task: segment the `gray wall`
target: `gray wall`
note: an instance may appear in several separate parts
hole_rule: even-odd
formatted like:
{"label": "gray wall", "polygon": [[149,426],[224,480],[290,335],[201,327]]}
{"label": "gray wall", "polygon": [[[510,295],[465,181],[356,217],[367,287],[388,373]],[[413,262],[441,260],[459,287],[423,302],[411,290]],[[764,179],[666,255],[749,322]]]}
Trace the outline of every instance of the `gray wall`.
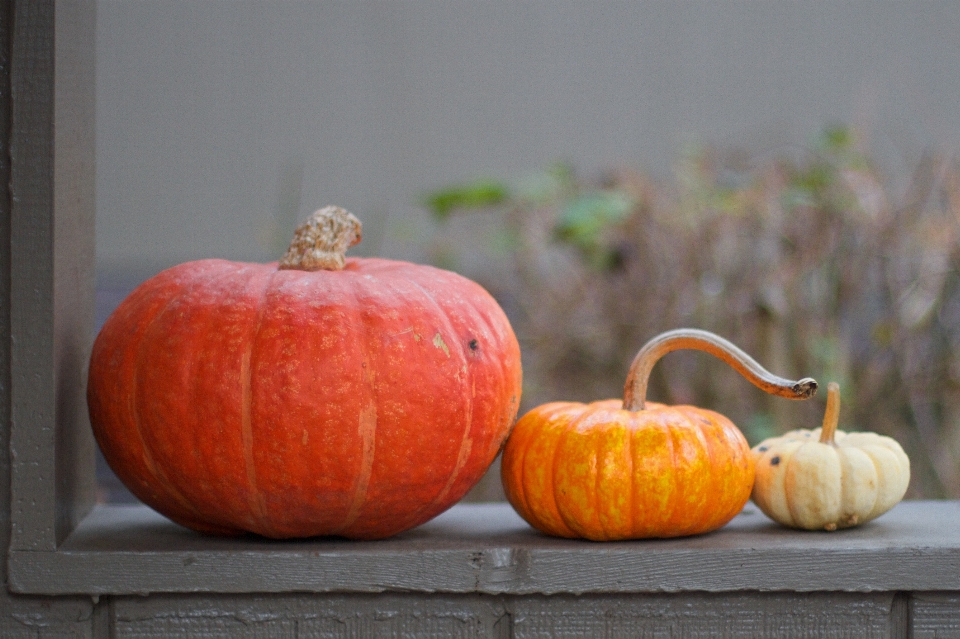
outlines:
{"label": "gray wall", "polygon": [[346,206],[366,220],[365,244],[357,253],[417,258],[419,240],[430,228],[415,199],[423,189],[478,175],[516,177],[563,158],[590,172],[622,161],[665,176],[683,145],[694,143],[742,144],[764,152],[805,144],[823,125],[836,121],[856,123],[870,134],[870,144],[896,174],[929,144],[952,152],[960,146],[960,3],[851,1],[589,2],[534,0],[518,3],[457,0],[289,2],[285,1],[135,2],[99,0],[97,58],[97,252],[101,278],[135,278],[176,262],[209,256],[259,260],[275,259],[296,221],[327,202]]}

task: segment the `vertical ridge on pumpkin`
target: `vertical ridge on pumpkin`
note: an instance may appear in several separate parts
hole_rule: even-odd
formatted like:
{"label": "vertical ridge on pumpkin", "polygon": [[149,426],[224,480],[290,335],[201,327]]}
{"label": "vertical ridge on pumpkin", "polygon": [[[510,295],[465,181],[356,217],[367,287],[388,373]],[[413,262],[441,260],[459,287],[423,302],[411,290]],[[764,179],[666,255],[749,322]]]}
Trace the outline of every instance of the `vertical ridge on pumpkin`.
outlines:
{"label": "vertical ridge on pumpkin", "polygon": [[[698,432],[702,443],[708,451],[709,458],[719,460],[723,468],[727,469],[750,464],[752,460],[745,440],[732,422],[720,422],[696,408],[689,408],[691,413],[699,416]],[[724,525],[742,510],[743,503],[748,499],[752,485],[743,482],[744,477],[741,473],[718,472],[717,467],[707,469],[711,474],[713,491],[717,494],[720,507],[707,510],[704,518],[695,527],[701,530],[711,530]],[[754,472],[747,474],[752,479]]]}
{"label": "vertical ridge on pumpkin", "polygon": [[564,499],[558,500],[559,511],[566,525],[580,536],[592,539],[598,539],[591,531],[600,530],[602,534],[606,534],[600,521],[600,509],[596,490],[590,490],[588,486],[595,486],[598,479],[596,429],[589,427],[597,418],[597,410],[587,409],[574,416],[567,429],[562,433],[555,452],[565,459],[567,463],[556,464],[555,479]]}
{"label": "vertical ridge on pumpkin", "polygon": [[762,511],[772,516],[775,520],[787,522],[792,526],[798,525],[792,513],[786,488],[786,464],[781,462],[782,458],[791,456],[804,442],[798,441],[792,441],[774,450],[766,450],[756,463],[757,475],[755,479],[755,500]]}
{"label": "vertical ridge on pumpkin", "polygon": [[[175,305],[177,298],[169,297],[164,305],[150,317],[141,319],[144,326],[139,341],[133,349],[135,362],[131,384],[131,393],[130,400],[133,407],[132,416],[148,467],[155,473],[154,477],[181,511],[170,510],[162,513],[186,526],[197,520],[212,530],[221,527],[210,522],[209,517],[194,505],[191,501],[167,475],[162,466],[156,462],[156,456],[143,432],[142,399],[143,394],[138,372],[147,369],[148,357],[146,353],[148,340],[143,339],[159,322]],[[159,503],[158,508],[162,509],[163,505]]]}
{"label": "vertical ridge on pumpkin", "polygon": [[[494,458],[498,452],[504,439],[510,431],[516,419],[519,406],[519,397],[522,391],[522,374],[519,347],[516,347],[515,356],[490,358],[485,354],[491,352],[502,353],[510,341],[516,342],[508,323],[497,321],[490,315],[489,308],[500,308],[490,293],[479,284],[473,283],[476,295],[481,296],[489,303],[486,311],[478,307],[476,298],[469,300],[463,298],[461,306],[468,310],[472,319],[476,320],[478,329],[473,337],[484,337],[477,342],[478,355],[487,363],[496,367],[498,373],[486,375],[495,383],[491,386],[483,385],[483,401],[493,398],[505,398],[511,387],[516,387],[516,393],[510,393],[509,401],[499,403],[490,409],[491,415],[496,415],[498,422],[498,434],[489,438],[489,444],[485,451],[477,452],[485,457]],[[434,273],[439,290],[449,289],[448,281],[454,274],[436,269]],[[467,352],[463,349],[464,361],[470,361]],[[464,344],[461,338],[459,348],[464,349]],[[431,292],[431,297],[436,300],[436,294]]]}
{"label": "vertical ridge on pumpkin", "polygon": [[471,413],[467,413],[467,423],[465,427],[458,456],[453,470],[446,483],[438,494],[425,510],[431,511],[446,498],[467,462],[471,453],[472,445],[472,439],[468,436],[472,425]]}
{"label": "vertical ridge on pumpkin", "polygon": [[[542,464],[545,481],[544,486],[536,491],[538,495],[542,495],[545,499],[534,502],[545,507],[553,526],[562,536],[571,537],[580,536],[566,522],[561,514],[555,478],[557,453],[559,444],[559,437],[543,436],[543,432],[548,429],[566,428],[566,423],[559,424],[552,418],[559,413],[562,421],[566,416],[567,410],[572,404],[565,402],[559,402],[534,409],[536,413],[531,422],[532,439],[553,446],[552,450],[548,449],[549,455],[548,463]],[[524,446],[524,472],[521,478],[523,489],[532,485],[528,477],[528,472],[532,464],[526,460],[526,453],[533,445]],[[528,495],[528,503],[531,507],[531,511],[540,522],[544,522],[543,513],[537,511]]]}
{"label": "vertical ridge on pumpkin", "polygon": [[[515,357],[504,357],[495,359],[500,374],[496,376],[497,380],[497,386],[491,394],[496,397],[504,397],[506,387],[512,383],[516,383],[518,388],[517,393],[511,396],[510,400],[506,406],[498,406],[500,425],[502,437],[492,437],[487,454],[495,457],[502,444],[497,442],[498,438],[502,441],[508,435],[516,420],[519,407],[519,396],[522,392],[522,382],[518,382],[522,377],[522,364],[518,349]],[[498,326],[486,313],[477,313],[485,333],[498,342],[492,346],[497,352],[501,352],[508,338],[503,332],[502,326]],[[484,353],[491,348],[491,344],[479,344],[478,348],[484,349]],[[516,363],[518,370],[512,370],[512,363]],[[485,289],[484,292],[492,301],[493,299]]]}
{"label": "vertical ridge on pumpkin", "polygon": [[898,495],[904,494],[907,487],[906,482],[895,490],[890,490],[888,484],[888,473],[883,472],[880,461],[878,457],[887,457],[887,463],[894,463],[900,470],[896,477],[909,477],[909,468],[903,468],[901,460],[895,452],[884,446],[877,446],[878,450],[871,448],[869,456],[877,476],[877,498],[866,519],[872,519],[887,511],[894,505],[887,502],[882,497],[889,494]]}
{"label": "vertical ridge on pumpkin", "polygon": [[[464,411],[465,417],[465,424],[461,438],[461,442],[455,465],[442,489],[425,510],[432,512],[438,504],[444,501],[466,465],[472,451],[473,443],[471,436],[471,431],[473,427],[473,403],[475,399],[472,392],[463,394],[469,398],[468,408]],[[461,359],[465,360],[461,343]],[[464,387],[467,383],[467,373],[464,380]],[[469,370],[465,365],[463,368]]]}
{"label": "vertical ridge on pumpkin", "polygon": [[[503,451],[501,475],[505,493],[510,503],[527,522],[552,534],[566,537],[577,536],[565,527],[557,510],[553,480],[552,451],[539,460],[538,455],[545,446],[549,448],[556,440],[543,434],[553,426],[553,417],[568,405],[560,402],[543,405],[527,413],[517,422]],[[541,495],[546,496],[543,500],[535,498]]]}
{"label": "vertical ridge on pumpkin", "polygon": [[363,508],[366,503],[376,455],[376,447],[379,401],[376,374],[369,347],[369,328],[362,312],[355,310],[363,307],[359,304],[359,293],[363,280],[358,279],[349,290],[356,300],[352,307],[357,316],[354,325],[362,327],[363,336],[359,342],[363,353],[361,361],[362,377],[361,388],[366,391],[366,401],[360,410],[357,421],[357,431],[361,445],[359,469],[346,515],[341,523],[332,533],[355,536],[350,529],[360,519]]}
{"label": "vertical ridge on pumpkin", "polygon": [[362,509],[366,502],[376,449],[377,410],[376,401],[374,400],[361,410],[358,421],[358,431],[362,445],[360,470],[349,508],[342,524],[337,532],[347,531],[359,519]]}
{"label": "vertical ridge on pumpkin", "polygon": [[[736,481],[744,482],[739,486],[742,491],[741,495],[746,495],[748,500],[752,490],[756,473],[755,462],[752,454],[749,449],[736,447],[737,442],[746,442],[742,432],[734,425],[730,428],[724,428],[723,431],[726,435],[732,454],[731,463],[750,470]],[[742,500],[734,500],[731,496],[727,514],[724,524],[733,519],[743,508]],[[730,491],[730,496],[735,492]],[[733,481],[732,477],[727,481]]]}
{"label": "vertical ridge on pumpkin", "polygon": [[[688,495],[682,511],[690,516],[685,520],[686,528],[678,536],[685,534],[691,531],[710,529],[716,526],[725,512],[717,509],[715,505],[711,509],[705,506],[711,502],[707,495],[696,495],[695,500],[692,495]],[[705,432],[705,428],[710,427],[717,430],[722,430],[712,425],[702,424],[695,415],[690,415],[688,419],[693,426],[689,431],[694,435],[691,439],[699,445],[702,452],[697,455],[698,460],[706,459],[716,461],[721,457],[725,456],[726,451],[720,446],[718,451],[711,444],[715,434]],[[715,476],[715,469],[708,463],[702,467],[694,468],[697,474],[707,474],[711,480],[709,484],[705,483],[700,486],[704,491],[717,491],[718,500],[722,504],[723,499],[730,494],[730,490],[723,490],[724,487],[718,486]]]}
{"label": "vertical ridge on pumpkin", "polygon": [[[157,464],[142,431],[142,420],[140,406],[138,399],[139,382],[137,373],[140,369],[139,363],[134,369],[131,380],[132,391],[130,399],[132,421],[143,453],[143,460],[146,467],[155,479],[167,492],[170,497],[183,509],[195,515],[200,515],[190,502],[185,498]],[[168,304],[152,318],[147,323],[148,327],[169,306],[169,299]],[[137,347],[135,359],[139,362],[143,355]]]}
{"label": "vertical ridge on pumpkin", "polygon": [[584,537],[583,530],[578,524],[576,517],[571,517],[568,512],[570,496],[566,494],[566,489],[563,485],[563,482],[558,479],[566,468],[557,462],[557,458],[561,456],[560,452],[563,448],[566,440],[572,430],[569,423],[556,439],[553,451],[553,459],[551,465],[553,492],[557,513],[564,526],[573,532],[578,537]]}
{"label": "vertical ridge on pumpkin", "polygon": [[605,423],[597,429],[597,435],[592,443],[591,450],[595,472],[595,486],[591,494],[595,501],[596,521],[600,533],[598,537],[602,540],[608,540],[612,538],[609,522],[604,515],[607,511],[603,491],[604,481],[603,462],[608,452],[606,444],[608,439],[607,433],[615,428]]}
{"label": "vertical ridge on pumpkin", "polygon": [[664,510],[659,522],[654,526],[658,528],[667,527],[675,530],[677,526],[676,519],[678,512],[682,513],[681,503],[686,497],[684,490],[686,483],[683,479],[677,477],[681,472],[686,470],[683,457],[683,443],[681,433],[669,423],[665,423],[669,418],[664,415],[658,425],[666,434],[665,442],[669,443],[672,473],[671,481],[666,482],[672,489],[668,498],[664,503]]}
{"label": "vertical ridge on pumpkin", "polygon": [[[817,528],[821,527],[820,521],[835,521],[839,518],[841,503],[841,478],[839,460],[839,454],[834,446],[823,446],[814,441],[800,447],[795,451],[786,467],[785,478],[785,489],[788,495],[794,495],[788,501],[792,519],[799,526],[805,528]],[[799,485],[816,486],[815,490],[808,493],[802,493],[795,488]],[[820,455],[830,456],[830,463],[817,463]]]}
{"label": "vertical ridge on pumpkin", "polygon": [[859,448],[838,446],[839,460],[841,469],[840,508],[841,524],[846,525],[850,515],[854,513],[872,513],[876,507],[880,494],[879,489],[880,479],[878,470],[874,461],[869,454]]}
{"label": "vertical ridge on pumpkin", "polygon": [[637,519],[647,517],[642,506],[645,500],[644,492],[639,484],[641,480],[641,474],[644,469],[642,463],[637,462],[642,452],[642,447],[638,444],[637,439],[643,425],[638,423],[637,414],[632,412],[629,416],[630,432],[630,453],[631,475],[631,512],[632,518],[631,531],[638,532],[642,530],[637,524]]}
{"label": "vertical ridge on pumpkin", "polygon": [[248,342],[247,347],[242,355],[240,371],[241,380],[241,435],[246,475],[249,486],[248,501],[252,515],[261,534],[277,537],[277,533],[266,506],[262,489],[258,483],[254,452],[253,393],[253,373],[251,364],[253,356],[253,351],[258,343],[258,336],[260,332],[266,303],[266,293],[272,283],[272,273],[265,280],[257,297],[256,315],[252,332],[252,337]]}
{"label": "vertical ridge on pumpkin", "polygon": [[[734,518],[742,509],[743,505],[739,499],[735,500],[733,496],[738,494],[749,498],[755,473],[755,469],[747,473],[746,477],[725,476],[723,493],[727,498],[727,509],[718,520],[718,525],[724,525]],[[744,450],[735,448],[732,441],[736,436],[740,435],[739,430],[728,428],[723,428],[718,424],[716,427],[722,432],[725,439],[728,443],[728,466],[746,468],[753,468],[753,461],[748,449]]]}
{"label": "vertical ridge on pumpkin", "polygon": [[[411,280],[412,284],[437,311],[443,325],[437,333],[447,358],[456,357],[456,366],[458,371],[464,371],[464,375],[458,375],[460,395],[468,399],[464,410],[465,426],[460,436],[460,443],[456,459],[446,482],[437,494],[416,513],[417,518],[421,518],[423,513],[432,513],[446,498],[457,481],[470,456],[473,446],[471,431],[473,427],[473,415],[475,408],[475,398],[471,386],[472,376],[467,365],[467,357],[463,343],[449,315],[449,310],[438,301],[433,293],[426,288],[419,281]],[[444,332],[453,337],[455,345],[452,350],[443,340],[440,334]],[[435,337],[434,344],[438,345]]]}
{"label": "vertical ridge on pumpkin", "polygon": [[633,434],[636,427],[635,419],[631,416],[627,423],[626,432],[626,458],[628,477],[628,503],[629,531],[636,531],[636,477],[634,459],[634,441]]}

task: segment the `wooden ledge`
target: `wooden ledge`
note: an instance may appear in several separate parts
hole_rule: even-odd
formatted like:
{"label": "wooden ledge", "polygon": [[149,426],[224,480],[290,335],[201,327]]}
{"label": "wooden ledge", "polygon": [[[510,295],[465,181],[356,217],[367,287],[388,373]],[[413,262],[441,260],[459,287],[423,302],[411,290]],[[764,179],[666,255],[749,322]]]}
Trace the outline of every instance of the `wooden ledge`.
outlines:
{"label": "wooden ledge", "polygon": [[507,504],[462,504],[420,527],[385,541],[361,542],[326,538],[281,542],[252,537],[231,539],[204,537],[180,527],[143,506],[98,506],[56,552],[14,551],[9,556],[9,588],[17,593],[110,595],[155,593],[410,592],[438,593],[545,594],[769,591],[791,592],[960,591],[960,501],[919,501],[902,503],[884,516],[862,527],[829,533],[792,531],[777,526],[750,505],[726,527],[712,534],[678,539],[606,543],[557,539],[542,535],[525,524]]}

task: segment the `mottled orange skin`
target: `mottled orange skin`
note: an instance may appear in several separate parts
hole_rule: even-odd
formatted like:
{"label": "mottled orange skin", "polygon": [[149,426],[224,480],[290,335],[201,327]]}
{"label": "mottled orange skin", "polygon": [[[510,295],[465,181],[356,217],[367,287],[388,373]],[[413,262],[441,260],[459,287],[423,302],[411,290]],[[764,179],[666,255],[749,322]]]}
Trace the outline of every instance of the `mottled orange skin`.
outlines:
{"label": "mottled orange skin", "polygon": [[162,272],[133,291],[109,319],[94,344],[89,371],[88,402],[94,434],[110,466],[137,497],[179,524],[208,533],[237,534],[247,531],[274,538],[338,535],[353,538],[383,538],[423,523],[451,506],[476,483],[496,456],[515,418],[522,384],[518,343],[500,307],[480,286],[456,274],[425,266],[371,258],[348,260],[345,270],[308,272],[219,260],[194,261]]}
{"label": "mottled orange skin", "polygon": [[529,524],[550,535],[599,541],[684,536],[708,532],[723,526],[739,513],[750,496],[754,478],[754,463],[744,436],[726,417],[712,411],[689,406],[668,406],[647,402],[645,411],[623,411],[621,400],[607,400],[587,404],[568,402],[549,403],[529,411],[517,422],[505,446],[502,462],[502,480],[509,502]]}

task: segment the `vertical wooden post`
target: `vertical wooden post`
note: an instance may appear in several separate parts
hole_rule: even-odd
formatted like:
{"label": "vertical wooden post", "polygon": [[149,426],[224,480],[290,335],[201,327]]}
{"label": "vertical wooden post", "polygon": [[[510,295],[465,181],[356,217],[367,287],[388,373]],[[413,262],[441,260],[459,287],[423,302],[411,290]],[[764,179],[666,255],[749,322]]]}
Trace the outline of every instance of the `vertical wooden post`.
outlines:
{"label": "vertical wooden post", "polygon": [[11,549],[54,550],[92,505],[95,499],[94,446],[85,417],[84,379],[92,332],[95,253],[94,91],[95,5],[92,0],[14,2],[11,63],[11,205],[9,255],[10,291],[10,381]]}

